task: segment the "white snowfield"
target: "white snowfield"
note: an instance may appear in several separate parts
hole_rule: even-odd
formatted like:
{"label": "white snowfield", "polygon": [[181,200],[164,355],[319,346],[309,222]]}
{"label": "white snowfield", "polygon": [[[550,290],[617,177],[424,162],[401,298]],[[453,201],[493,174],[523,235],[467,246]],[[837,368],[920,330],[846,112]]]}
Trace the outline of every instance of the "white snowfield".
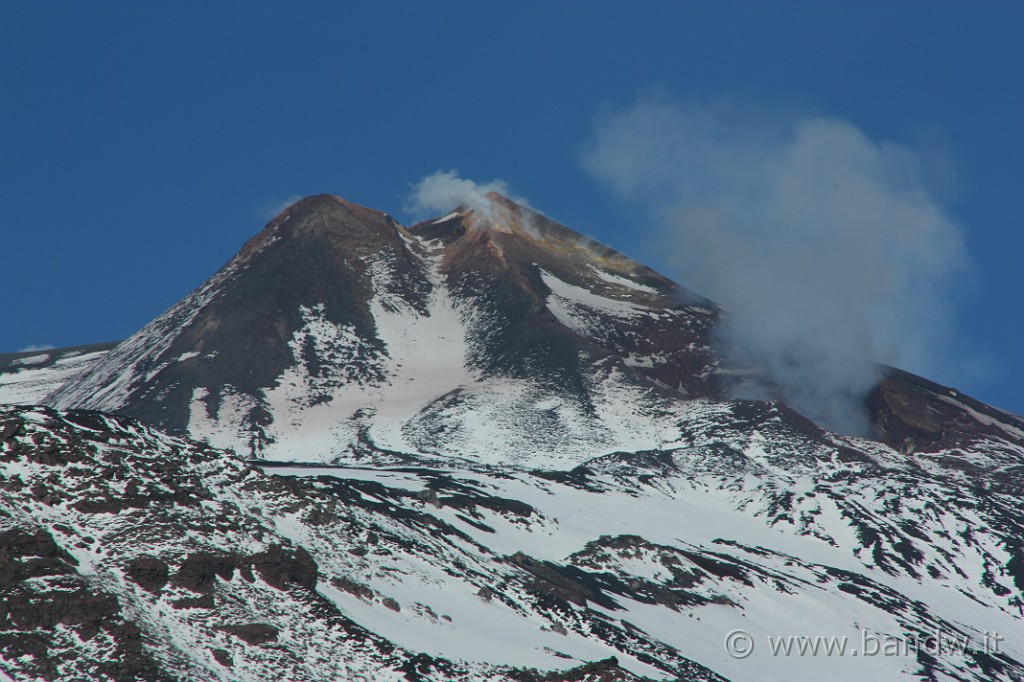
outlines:
{"label": "white snowfield", "polygon": [[14,360],[6,370],[0,368],[0,405],[9,404],[20,404],[25,405],[41,403],[47,395],[72,379],[86,372],[110,351],[105,350],[86,352],[75,350],[54,350],[39,353]]}
{"label": "white snowfield", "polygon": [[[1015,660],[1024,658],[1022,610],[1004,595],[978,588],[984,567],[1004,566],[1009,557],[992,537],[973,546],[949,538],[984,521],[973,513],[942,515],[916,509],[906,516],[922,522],[921,566],[933,566],[942,576],[924,582],[901,571],[891,574],[875,564],[848,517],[857,509],[867,510],[867,523],[884,522],[885,506],[902,495],[898,485],[878,487],[875,480],[839,493],[804,480],[763,482],[751,477],[680,477],[664,479],[655,487],[637,486],[613,476],[598,476],[592,481],[600,491],[586,491],[525,475],[490,477],[451,470],[459,482],[490,494],[528,503],[536,512],[527,520],[478,507],[470,525],[458,509],[443,506],[428,512],[453,525],[490,553],[508,557],[520,552],[539,560],[615,575],[624,586],[643,581],[635,596],[613,596],[614,605],[587,604],[592,617],[580,609],[543,614],[548,623],[537,627],[538,607],[522,594],[502,593],[502,587],[515,583],[513,567],[501,568],[489,584],[502,598],[480,599],[477,585],[430,563],[404,557],[390,560],[385,571],[370,558],[354,569],[359,579],[399,601],[431,607],[392,612],[351,594],[329,589],[324,592],[351,616],[400,645],[451,658],[549,668],[608,655],[592,629],[593,619],[604,619],[673,647],[686,657],[733,681],[852,680],[916,680],[922,667],[915,652],[884,656],[872,651],[873,642],[922,642],[933,633],[967,645],[968,652],[994,646]],[[706,601],[698,605],[651,604],[653,586],[673,583],[673,573],[702,572],[703,565],[692,558],[715,560],[736,568],[736,575],[709,576],[688,592]],[[390,471],[316,469],[286,473],[372,480],[402,490],[427,490],[428,479]],[[844,655],[772,655],[770,638],[847,638]],[[1024,669],[1001,676],[973,671],[971,657],[951,649],[937,654],[936,674],[939,679],[1015,679]],[[774,521],[769,511],[769,499],[794,490],[803,495],[796,523]],[[639,675],[668,680],[664,672],[626,651],[615,651],[621,665]],[[739,628],[752,638],[755,651],[746,658],[732,656],[726,649],[726,636]],[[468,542],[456,552],[470,574],[490,572],[476,556],[481,551]],[[634,543],[587,553],[587,546],[610,538],[628,536]],[[303,544],[315,535],[301,525],[277,526]],[[931,491],[919,504],[942,502],[945,491]],[[996,581],[1011,593],[1019,594],[1006,574]],[[858,595],[853,578],[869,585]]]}

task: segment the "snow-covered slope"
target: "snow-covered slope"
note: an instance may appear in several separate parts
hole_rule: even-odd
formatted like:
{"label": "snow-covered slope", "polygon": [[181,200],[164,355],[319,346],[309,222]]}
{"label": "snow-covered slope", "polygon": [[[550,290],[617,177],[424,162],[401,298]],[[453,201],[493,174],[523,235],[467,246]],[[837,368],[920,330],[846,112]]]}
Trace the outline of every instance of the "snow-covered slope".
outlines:
{"label": "snow-covered slope", "polygon": [[[404,638],[409,646],[397,646],[374,630],[387,630],[393,616],[433,622],[438,639],[452,640],[490,610],[483,600],[468,593],[461,609],[457,599],[442,608],[437,587],[445,580],[466,592],[485,576],[468,573],[452,579],[456,557],[473,554],[479,548],[457,529],[413,524],[348,503],[344,498],[298,481],[267,476],[232,455],[168,436],[133,421],[90,412],[59,413],[43,408],[0,410],[0,673],[21,680],[427,680],[557,680],[636,679],[607,658],[615,649],[597,638],[577,637],[576,653],[592,660],[586,667],[544,651],[543,621],[525,612],[512,612],[481,639],[493,650],[502,648],[497,638],[506,628],[523,636],[523,658],[505,657],[514,667],[474,662],[488,657],[481,651],[459,663],[430,654],[437,646]],[[401,587],[399,576],[414,571],[426,590],[418,596]],[[548,663],[562,671],[547,678],[522,668],[526,662]],[[373,589],[355,579],[369,559],[377,563]],[[718,678],[677,656],[678,664],[700,673],[695,679]]]}
{"label": "snow-covered slope", "polygon": [[[540,680],[530,669],[566,671],[548,679],[769,680],[1018,680],[1024,678],[1021,470],[996,454],[974,457],[971,469],[944,470],[935,463],[947,455],[903,457],[883,446],[849,442],[870,454],[859,460],[794,428],[781,410],[760,404],[703,402],[694,406],[692,443],[657,452],[604,456],[564,472],[473,465],[372,467],[269,466],[265,473],[228,453],[167,436],[129,419],[26,407],[0,413],[0,586],[4,598],[0,612],[0,668],[18,679],[273,679]],[[772,654],[772,638],[788,638],[796,648],[827,637],[833,652]],[[724,643],[742,629],[755,647],[749,657],[730,656]]]}
{"label": "snow-covered slope", "polygon": [[36,404],[41,402],[46,396],[74,378],[86,372],[116,344],[107,343],[76,347],[0,354],[0,404]]}

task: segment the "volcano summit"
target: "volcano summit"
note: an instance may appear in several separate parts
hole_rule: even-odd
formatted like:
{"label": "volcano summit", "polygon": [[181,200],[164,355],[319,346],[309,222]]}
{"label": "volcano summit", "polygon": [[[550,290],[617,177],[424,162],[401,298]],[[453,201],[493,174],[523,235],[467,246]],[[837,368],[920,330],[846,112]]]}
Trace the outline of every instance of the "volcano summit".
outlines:
{"label": "volcano summit", "polygon": [[678,400],[715,395],[715,361],[707,334],[720,313],[716,307],[644,267],[496,194],[487,213],[464,210],[406,229],[385,215],[327,195],[303,199],[276,218],[216,275],[81,376],[52,392],[47,404],[118,412],[252,456],[284,460],[329,461],[342,455],[378,450],[492,461],[527,461],[536,465],[574,464],[595,453],[650,449],[675,439],[671,424],[680,417]]}

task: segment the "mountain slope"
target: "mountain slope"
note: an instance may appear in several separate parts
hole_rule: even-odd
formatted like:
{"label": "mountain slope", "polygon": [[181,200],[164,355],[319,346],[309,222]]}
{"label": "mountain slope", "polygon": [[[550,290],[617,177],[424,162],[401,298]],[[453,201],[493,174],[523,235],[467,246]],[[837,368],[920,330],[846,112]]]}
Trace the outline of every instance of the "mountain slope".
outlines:
{"label": "mountain slope", "polygon": [[206,284],[110,353],[89,372],[51,393],[48,405],[119,411],[177,433],[188,433],[251,455],[282,459],[320,459],[374,450],[506,460],[531,452],[540,461],[576,462],[590,453],[656,447],[663,436],[658,414],[672,412],[671,400],[711,392],[713,359],[706,337],[718,310],[653,272],[536,214],[496,197],[496,217],[465,210],[407,231],[383,214],[322,195],[299,202],[276,219]]}

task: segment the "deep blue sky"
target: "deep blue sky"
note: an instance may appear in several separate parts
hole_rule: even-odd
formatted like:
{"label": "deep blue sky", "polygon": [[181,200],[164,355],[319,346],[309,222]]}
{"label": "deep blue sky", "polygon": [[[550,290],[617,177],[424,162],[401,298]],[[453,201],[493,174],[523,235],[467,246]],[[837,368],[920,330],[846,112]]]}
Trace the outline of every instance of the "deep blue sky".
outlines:
{"label": "deep blue sky", "polygon": [[[1024,414],[1024,50],[1024,2],[1012,0],[982,2],[349,2],[66,2],[0,0],[0,352],[41,344],[61,346],[124,338],[190,291],[223,264],[266,221],[268,209],[295,195],[330,192],[411,220],[401,209],[410,184],[433,171],[453,168],[476,180],[502,179],[546,214],[668,272],[648,213],[616,196],[582,169],[581,155],[600,107],[627,107],[650,88],[687,100],[738,95],[746,101],[770,101],[848,121],[872,140],[940,150],[940,200],[964,235],[973,266],[956,281],[955,348],[930,376],[1004,408]],[[685,285],[686,272],[670,272]]]}

